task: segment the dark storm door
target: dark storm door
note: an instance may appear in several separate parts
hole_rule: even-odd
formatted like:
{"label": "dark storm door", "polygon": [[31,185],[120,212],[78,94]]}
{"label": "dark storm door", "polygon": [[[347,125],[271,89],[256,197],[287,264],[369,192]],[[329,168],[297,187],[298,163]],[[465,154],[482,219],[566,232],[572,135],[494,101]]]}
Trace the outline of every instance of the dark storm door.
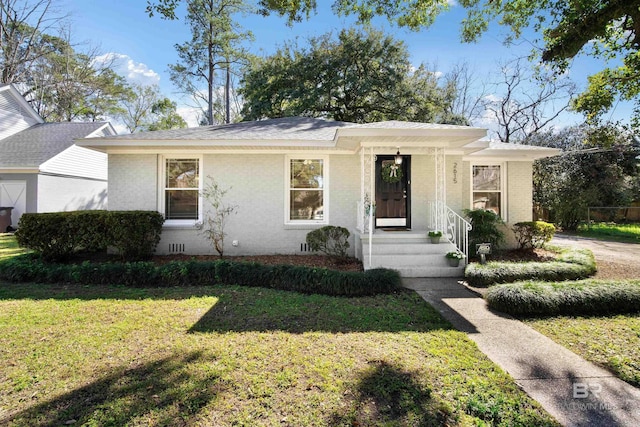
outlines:
{"label": "dark storm door", "polygon": [[[390,156],[378,155],[376,159],[375,175],[376,205],[376,228],[411,228],[410,215],[410,156],[403,156],[402,164],[398,165],[398,169],[395,173],[394,179],[383,179],[383,171],[385,167],[388,175],[389,169],[395,165],[395,156]],[[395,181],[399,178],[396,183],[387,181]]]}

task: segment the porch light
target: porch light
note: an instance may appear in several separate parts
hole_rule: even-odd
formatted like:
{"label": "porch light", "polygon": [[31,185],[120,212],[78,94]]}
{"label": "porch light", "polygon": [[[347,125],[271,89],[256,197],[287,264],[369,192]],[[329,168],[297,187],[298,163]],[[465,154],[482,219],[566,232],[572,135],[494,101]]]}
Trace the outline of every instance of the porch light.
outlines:
{"label": "porch light", "polygon": [[395,164],[398,165],[402,164],[403,160],[403,158],[400,154],[399,149],[399,147],[395,157]]}

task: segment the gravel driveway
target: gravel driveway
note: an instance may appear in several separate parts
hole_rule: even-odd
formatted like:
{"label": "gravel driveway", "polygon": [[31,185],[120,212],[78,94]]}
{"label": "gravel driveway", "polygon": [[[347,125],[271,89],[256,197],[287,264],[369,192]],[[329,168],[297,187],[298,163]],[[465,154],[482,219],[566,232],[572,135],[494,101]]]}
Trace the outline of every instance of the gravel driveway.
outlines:
{"label": "gravel driveway", "polygon": [[634,243],[624,243],[605,241],[582,237],[557,233],[551,242],[552,245],[565,246],[571,246],[589,249],[593,252],[597,262],[598,271],[595,278],[602,279],[640,279],[640,244]]}

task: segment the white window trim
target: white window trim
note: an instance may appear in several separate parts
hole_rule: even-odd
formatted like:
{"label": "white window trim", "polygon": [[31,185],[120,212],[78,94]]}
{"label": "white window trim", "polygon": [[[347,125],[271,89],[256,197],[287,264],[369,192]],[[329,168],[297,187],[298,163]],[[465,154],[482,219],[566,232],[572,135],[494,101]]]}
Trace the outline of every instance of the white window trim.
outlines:
{"label": "white window trim", "polygon": [[188,228],[197,227],[203,222],[203,208],[204,206],[202,194],[203,188],[203,155],[189,155],[183,154],[166,154],[158,156],[159,169],[158,182],[158,211],[165,217],[165,209],[166,161],[168,159],[198,159],[199,180],[198,197],[198,219],[165,219],[163,226],[177,228],[184,227]]}
{"label": "white window trim", "polygon": [[[285,225],[329,225],[329,219],[329,156],[325,155],[316,155],[310,152],[309,154],[291,155],[285,155],[285,178],[284,187],[285,195],[284,218]],[[315,159],[323,160],[323,220],[291,220],[290,217],[290,186],[291,160],[297,160]]]}
{"label": "white window trim", "polygon": [[501,212],[500,216],[503,221],[508,222],[507,186],[507,162],[487,161],[477,161],[475,162],[470,162],[470,167],[469,171],[470,181],[469,206],[471,209],[473,206],[474,193],[473,180],[473,170],[474,166],[500,166],[500,196]]}

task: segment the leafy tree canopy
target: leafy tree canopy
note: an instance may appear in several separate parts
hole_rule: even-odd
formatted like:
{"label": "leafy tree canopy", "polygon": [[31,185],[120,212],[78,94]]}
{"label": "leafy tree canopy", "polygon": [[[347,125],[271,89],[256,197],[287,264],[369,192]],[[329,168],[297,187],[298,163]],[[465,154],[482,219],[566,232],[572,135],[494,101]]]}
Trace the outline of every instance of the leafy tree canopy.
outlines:
{"label": "leafy tree canopy", "polygon": [[[252,40],[252,33],[243,31],[235,19],[235,15],[251,11],[244,0],[189,0],[185,19],[191,29],[191,40],[184,43],[175,45],[179,59],[177,63],[169,65],[170,79],[181,92],[192,97],[202,111],[204,124],[231,121],[231,105],[235,100],[230,99],[235,93],[232,87],[232,76],[239,74],[240,70],[249,60],[250,55],[241,45],[246,40]],[[217,86],[225,86],[225,92],[222,99],[216,91]]]}
{"label": "leafy tree canopy", "polygon": [[113,59],[101,59],[95,49],[82,52],[76,51],[72,45],[67,34],[62,37],[48,36],[42,37],[50,46],[47,52],[29,65],[24,80],[14,82],[22,88],[25,97],[46,121],[93,121],[104,120],[121,112],[120,102],[129,95],[128,83],[112,69]]}
{"label": "leafy tree canopy", "polygon": [[581,221],[585,219],[588,206],[627,206],[632,201],[640,198],[640,171],[637,157],[640,150],[628,130],[609,124],[605,124],[597,127],[583,125],[564,129],[559,132],[541,132],[530,137],[528,142],[535,145],[548,146],[563,149],[562,155],[539,160],[534,163],[534,201],[538,206],[548,209],[554,222],[566,229],[575,229]]}
{"label": "leafy tree canopy", "polygon": [[466,123],[465,119],[451,112],[455,87],[451,85],[438,86],[438,76],[423,65],[413,70],[406,47],[402,42],[373,30],[366,32],[353,30],[342,30],[336,38],[329,34],[309,40],[309,48],[285,46],[269,57],[257,61],[245,75],[241,92],[245,100],[243,112],[245,120],[294,116],[323,117],[360,123],[384,120],[400,120],[431,121],[445,123]]}
{"label": "leafy tree canopy", "polygon": [[186,128],[187,124],[184,120],[177,112],[177,104],[169,99],[162,96],[159,86],[155,85],[148,85],[132,84],[126,96],[121,103],[122,110],[118,116],[123,123],[131,133],[147,130],[166,130],[171,129]]}
{"label": "leafy tree canopy", "polygon": [[[640,0],[458,0],[458,4],[467,9],[467,17],[462,21],[461,31],[463,40],[469,42],[477,41],[493,21],[510,29],[510,35],[507,41],[520,37],[525,29],[532,28],[543,37],[542,62],[553,64],[561,71],[568,66],[570,60],[581,52],[608,60],[617,60],[615,68],[605,68],[590,78],[588,88],[574,102],[575,109],[586,114],[587,118],[594,122],[610,109],[617,98],[635,102],[635,112],[632,122],[633,126],[640,126],[640,41]],[[450,1],[446,0],[334,0],[333,9],[337,14],[356,15],[361,22],[368,22],[375,16],[386,17],[391,23],[414,30],[423,29],[431,25],[439,14],[448,9]],[[275,13],[288,18],[291,23],[310,16],[316,10],[317,0],[259,0],[258,4],[263,14]],[[181,0],[148,0],[147,9],[150,14],[157,13],[169,18],[175,18],[175,9]]]}

